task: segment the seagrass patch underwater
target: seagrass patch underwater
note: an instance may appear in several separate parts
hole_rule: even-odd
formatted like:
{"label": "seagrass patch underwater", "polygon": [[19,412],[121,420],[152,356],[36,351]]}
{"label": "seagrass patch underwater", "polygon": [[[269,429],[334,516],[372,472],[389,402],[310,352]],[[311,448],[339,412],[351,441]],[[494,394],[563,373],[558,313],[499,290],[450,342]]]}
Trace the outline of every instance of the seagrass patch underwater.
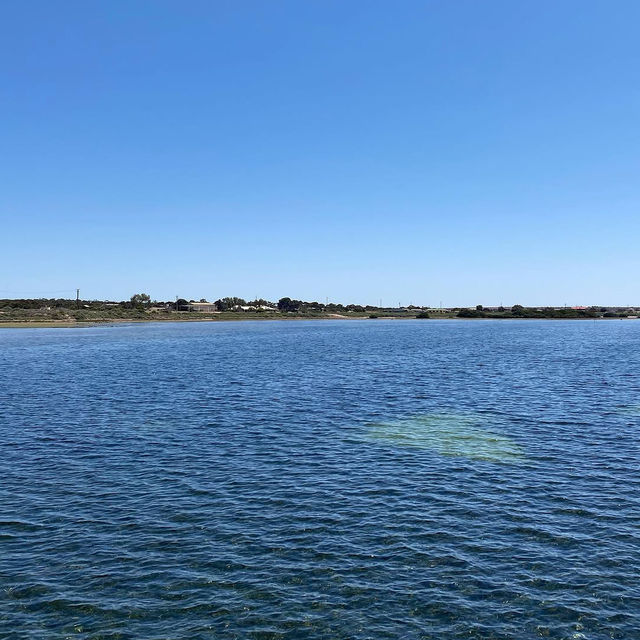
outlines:
{"label": "seagrass patch underwater", "polygon": [[394,446],[402,446],[428,449],[444,456],[458,456],[498,463],[516,463],[524,458],[524,449],[511,438],[498,432],[495,420],[487,426],[488,418],[482,414],[434,413],[421,415],[369,425],[368,437],[374,440]]}

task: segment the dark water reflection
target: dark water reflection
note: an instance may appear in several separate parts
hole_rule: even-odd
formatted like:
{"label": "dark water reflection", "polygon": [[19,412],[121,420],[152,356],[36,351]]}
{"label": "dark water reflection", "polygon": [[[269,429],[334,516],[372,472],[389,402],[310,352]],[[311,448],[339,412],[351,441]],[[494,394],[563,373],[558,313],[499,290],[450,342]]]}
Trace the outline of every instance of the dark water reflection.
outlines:
{"label": "dark water reflection", "polygon": [[282,323],[163,324],[60,330],[5,330],[0,333],[2,372],[0,395],[0,637],[13,638],[505,638],[635,638],[640,628],[640,380],[640,321],[496,321],[317,321]]}

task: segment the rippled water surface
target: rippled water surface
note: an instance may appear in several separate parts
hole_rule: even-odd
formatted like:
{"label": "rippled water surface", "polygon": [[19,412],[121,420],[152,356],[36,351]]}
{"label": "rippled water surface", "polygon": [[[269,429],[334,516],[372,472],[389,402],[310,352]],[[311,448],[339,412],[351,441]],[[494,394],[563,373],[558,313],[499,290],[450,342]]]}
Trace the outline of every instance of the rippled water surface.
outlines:
{"label": "rippled water surface", "polygon": [[417,639],[640,638],[640,321],[342,321],[152,324],[74,329],[0,330],[0,638],[119,638],[153,640],[214,638]]}

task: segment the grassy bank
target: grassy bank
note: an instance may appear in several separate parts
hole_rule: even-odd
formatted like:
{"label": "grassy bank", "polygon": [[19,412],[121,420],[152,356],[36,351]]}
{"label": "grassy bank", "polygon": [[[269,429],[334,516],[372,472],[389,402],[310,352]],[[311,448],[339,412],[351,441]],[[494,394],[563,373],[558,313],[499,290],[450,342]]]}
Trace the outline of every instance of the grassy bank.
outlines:
{"label": "grassy bank", "polygon": [[37,316],[31,315],[25,315],[10,318],[0,316],[0,328],[38,328],[96,326],[106,324],[135,323],[144,322],[183,322],[226,321],[275,320],[334,319],[402,319],[415,318],[415,314],[407,313],[386,313],[376,314],[374,318],[369,313],[348,313],[344,314],[316,313],[299,314],[293,313],[228,312],[223,312],[212,314],[204,313],[172,312],[114,314],[84,313],[80,312],[76,315],[70,312],[66,317],[56,318],[48,317],[43,314]]}

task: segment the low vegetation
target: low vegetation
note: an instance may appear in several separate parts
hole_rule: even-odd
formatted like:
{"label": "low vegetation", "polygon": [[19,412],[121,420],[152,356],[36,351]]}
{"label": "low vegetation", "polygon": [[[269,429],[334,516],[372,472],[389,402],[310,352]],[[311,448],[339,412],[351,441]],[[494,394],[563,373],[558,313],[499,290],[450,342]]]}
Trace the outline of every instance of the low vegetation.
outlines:
{"label": "low vegetation", "polygon": [[459,309],[456,316],[460,318],[543,318],[569,319],[576,318],[624,318],[635,314],[635,309],[624,309],[618,308],[614,310],[604,307],[526,307],[516,304],[511,307],[485,308],[480,304],[474,309]]}
{"label": "low vegetation", "polygon": [[110,301],[63,299],[0,299],[0,323],[61,323],[160,320],[207,320],[298,318],[363,318],[375,319],[394,318],[419,319],[442,318],[493,318],[498,319],[521,318],[615,318],[636,317],[636,310],[632,308],[604,307],[526,307],[519,305],[508,307],[485,307],[479,304],[474,308],[430,309],[413,305],[398,308],[306,301],[284,297],[275,302],[262,299],[248,300],[238,297],[223,297],[211,303],[202,298],[198,301],[179,298],[174,301],[154,301],[147,293],[136,293],[127,301]]}

